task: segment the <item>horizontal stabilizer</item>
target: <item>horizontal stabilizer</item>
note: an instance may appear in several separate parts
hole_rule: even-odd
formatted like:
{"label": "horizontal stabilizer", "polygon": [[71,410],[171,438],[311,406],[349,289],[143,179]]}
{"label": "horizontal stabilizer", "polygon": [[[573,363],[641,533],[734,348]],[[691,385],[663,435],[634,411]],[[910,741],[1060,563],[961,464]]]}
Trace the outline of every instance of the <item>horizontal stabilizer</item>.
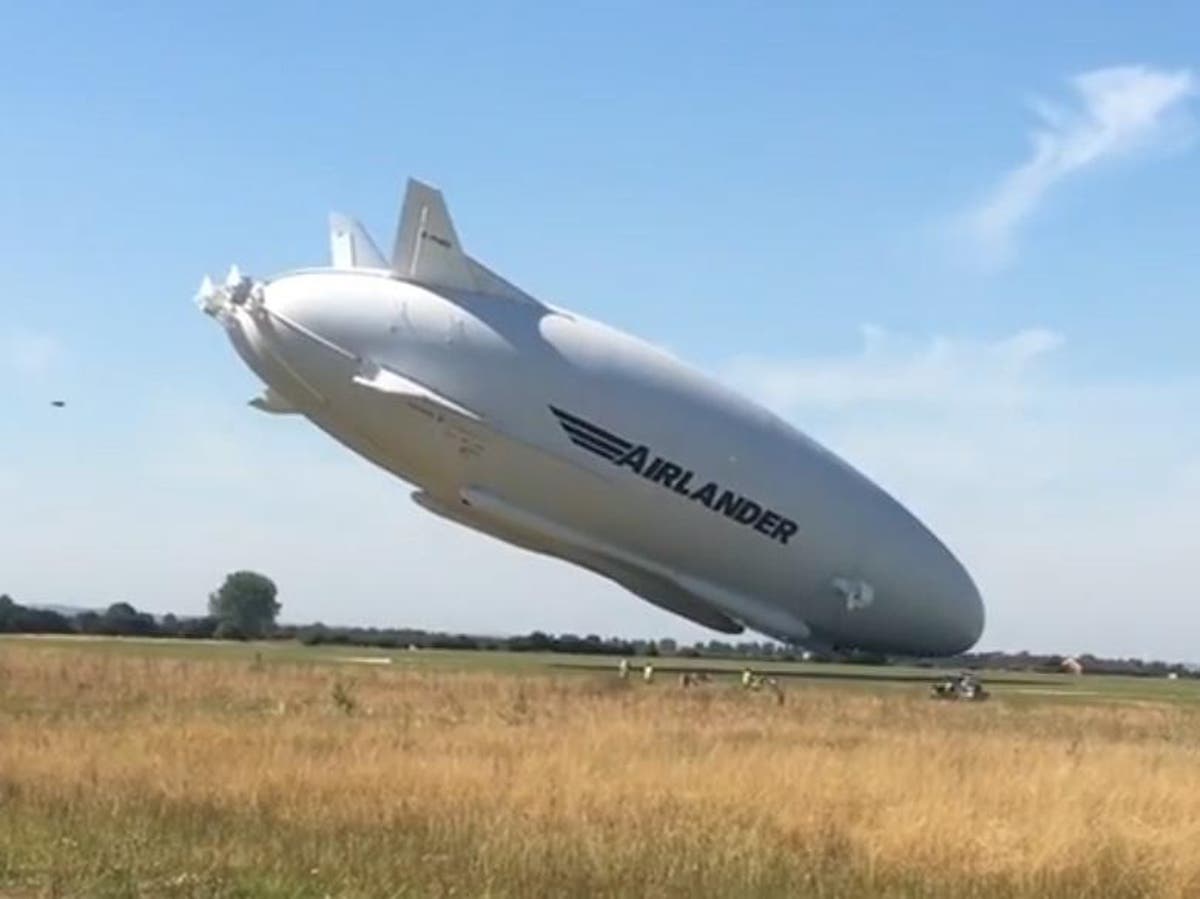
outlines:
{"label": "horizontal stabilizer", "polygon": [[336,268],[367,268],[388,270],[389,265],[361,224],[352,218],[333,212],[330,216],[330,244],[332,265]]}
{"label": "horizontal stabilizer", "polygon": [[481,416],[434,391],[402,375],[376,364],[367,364],[361,373],[353,378],[356,384],[377,392],[405,400],[428,411],[447,413],[473,421],[481,421]]}

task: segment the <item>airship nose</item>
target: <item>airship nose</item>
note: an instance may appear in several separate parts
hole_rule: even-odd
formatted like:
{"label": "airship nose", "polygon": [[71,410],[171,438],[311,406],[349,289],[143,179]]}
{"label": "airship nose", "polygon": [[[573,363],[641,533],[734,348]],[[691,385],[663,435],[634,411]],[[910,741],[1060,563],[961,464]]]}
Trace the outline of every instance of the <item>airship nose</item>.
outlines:
{"label": "airship nose", "polygon": [[327,273],[300,273],[275,280],[266,287],[264,302],[266,309],[277,324],[282,338],[294,352],[305,357],[314,352],[353,361],[370,350],[376,341],[390,336],[394,323],[392,306],[372,295],[369,283],[364,285],[360,279],[346,278]]}
{"label": "airship nose", "polygon": [[346,315],[346,304],[338,303],[321,280],[303,274],[286,276],[267,282],[253,283],[243,278],[239,276],[234,285],[240,289],[245,281],[246,293],[234,295],[229,284],[220,299],[225,304],[218,310],[234,347],[245,363],[269,386],[295,404],[303,398],[324,400],[329,384],[344,384],[360,361],[351,347],[358,336],[353,307]]}
{"label": "airship nose", "polygon": [[319,284],[305,278],[293,276],[281,279],[270,284],[265,292],[264,306],[275,323],[282,326],[282,331],[289,342],[295,342],[302,346],[325,343],[343,336],[341,332],[345,316],[339,314],[338,307],[319,291]]}

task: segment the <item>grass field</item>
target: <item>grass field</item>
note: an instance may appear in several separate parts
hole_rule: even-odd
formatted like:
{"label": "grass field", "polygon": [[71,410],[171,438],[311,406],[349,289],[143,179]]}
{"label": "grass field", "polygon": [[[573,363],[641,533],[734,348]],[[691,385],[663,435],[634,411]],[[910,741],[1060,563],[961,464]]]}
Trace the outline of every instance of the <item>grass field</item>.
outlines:
{"label": "grass field", "polygon": [[778,666],[784,697],[740,690],[734,672],[687,691],[666,675],[650,685],[618,681],[610,660],[475,653],[384,653],[343,647],[253,646],[100,640],[0,639],[0,896],[445,896],[1200,897],[1200,683],[1022,676],[993,679],[994,701],[975,705],[930,702],[920,681],[930,671],[828,666]]}

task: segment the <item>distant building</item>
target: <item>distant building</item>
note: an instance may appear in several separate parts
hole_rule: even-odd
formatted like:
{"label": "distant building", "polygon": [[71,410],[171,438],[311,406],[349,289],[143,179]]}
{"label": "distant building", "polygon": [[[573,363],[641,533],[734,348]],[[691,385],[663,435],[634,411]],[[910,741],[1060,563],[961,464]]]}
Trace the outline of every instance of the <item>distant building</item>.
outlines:
{"label": "distant building", "polygon": [[1066,657],[1061,664],[1061,668],[1064,673],[1075,675],[1081,675],[1084,670],[1082,663],[1076,657]]}

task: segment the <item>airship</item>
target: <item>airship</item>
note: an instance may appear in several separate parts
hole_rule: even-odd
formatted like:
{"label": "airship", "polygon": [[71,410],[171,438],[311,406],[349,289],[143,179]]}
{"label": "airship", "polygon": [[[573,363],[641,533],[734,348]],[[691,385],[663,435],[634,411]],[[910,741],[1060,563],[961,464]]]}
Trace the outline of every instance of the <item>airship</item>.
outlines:
{"label": "airship", "polygon": [[219,285],[206,276],[195,299],[224,328],[238,355],[265,385],[250,405],[265,413],[302,416],[345,446],[413,487],[412,500],[430,513],[507,543],[587,569],[661,608],[715,631],[734,635],[748,629],[795,645],[922,656],[950,655],[968,649],[979,639],[985,622],[981,595],[963,565],[924,524],[868,477],[781,418],[647,342],[581,315],[536,299],[464,252],[440,190],[409,180],[390,258],[383,255],[358,221],[336,213],[330,216],[331,264],[256,280],[233,268]]}

